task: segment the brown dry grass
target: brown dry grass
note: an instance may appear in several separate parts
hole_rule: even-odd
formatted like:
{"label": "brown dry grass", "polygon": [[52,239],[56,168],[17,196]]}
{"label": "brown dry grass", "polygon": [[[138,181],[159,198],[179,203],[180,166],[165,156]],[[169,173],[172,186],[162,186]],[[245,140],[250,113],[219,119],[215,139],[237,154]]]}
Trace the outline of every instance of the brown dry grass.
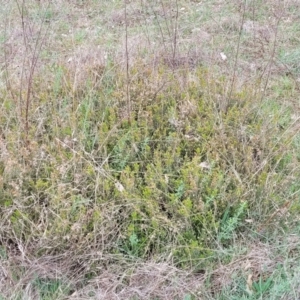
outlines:
{"label": "brown dry grass", "polygon": [[[192,72],[199,66],[209,67],[215,74],[208,80],[216,81],[225,76],[232,78],[221,85],[228,96],[232,85],[239,91],[247,84],[252,85],[258,96],[262,88],[265,96],[283,99],[281,108],[272,114],[277,114],[280,123],[280,116],[293,109],[294,120],[284,133],[296,136],[298,128],[299,103],[294,100],[299,91],[299,72],[292,57],[283,62],[281,56],[283,51],[293,53],[298,46],[296,37],[299,5],[297,1],[266,1],[257,8],[255,1],[244,9],[239,1],[226,2],[222,1],[178,1],[178,17],[172,1],[149,3],[131,1],[128,5],[128,15],[125,19],[122,1],[100,3],[96,1],[56,1],[48,2],[38,1],[28,1],[29,16],[23,19],[26,25],[24,31],[16,4],[6,3],[1,12],[5,24],[0,28],[3,41],[0,57],[1,70],[6,83],[2,84],[0,93],[3,100],[9,93],[15,101],[11,109],[6,109],[1,116],[6,123],[1,125],[0,148],[1,162],[5,163],[5,169],[0,178],[0,188],[8,190],[14,200],[12,205],[1,209],[1,248],[0,275],[0,294],[6,299],[15,299],[19,294],[22,299],[42,299],[36,277],[46,281],[57,280],[66,290],[57,291],[56,299],[182,299],[189,294],[196,299],[217,297],[223,287],[234,285],[233,273],[245,279],[252,273],[254,282],[261,276],[267,277],[276,272],[277,263],[297,262],[299,240],[290,234],[284,242],[288,257],[277,253],[276,242],[235,240],[236,249],[243,246],[247,249],[230,255],[230,261],[223,259],[224,249],[216,249],[215,260],[207,263],[207,268],[199,273],[178,268],[172,260],[171,252],[155,259],[134,261],[112,252],[118,241],[122,239],[122,228],[128,226],[119,222],[134,211],[132,202],[95,205],[89,201],[85,204],[89,207],[76,222],[59,217],[59,212],[67,211],[69,195],[75,190],[88,194],[90,189],[82,172],[90,165],[98,165],[98,158],[87,152],[81,143],[84,137],[76,137],[76,111],[81,107],[78,99],[85,91],[87,81],[91,81],[90,92],[102,90],[104,78],[111,70],[124,69],[127,58],[124,51],[125,37],[124,24],[128,26],[129,66],[134,66],[136,62],[146,68],[136,73],[147,75],[150,71],[159,75],[163,67],[167,75],[158,77],[163,82],[149,82],[155,91],[168,91],[168,73],[179,73],[182,89],[190,82],[196,81]],[[46,160],[58,168],[51,182],[56,192],[57,211],[37,210],[36,222],[26,220],[24,209],[33,196],[22,190],[22,185],[28,175],[28,170],[41,170]],[[33,91],[30,106],[30,122],[38,124],[34,137],[43,139],[40,145],[34,139],[27,146],[22,143],[22,131],[13,128],[23,128],[25,104],[20,97],[28,88],[34,46],[37,39],[45,34],[34,74]],[[62,103],[65,95],[71,96],[74,114],[66,115],[63,108],[60,115],[55,115],[55,104],[52,108],[51,121],[58,133],[54,139],[46,137],[47,104],[47,93],[55,80],[62,82],[62,89],[57,96]],[[275,166],[268,175],[265,194],[274,211],[284,209],[272,198],[274,189],[272,178],[277,176]],[[268,217],[262,214],[267,210],[263,207],[257,213],[266,232],[278,220],[285,221],[289,216],[289,212],[279,213],[266,224]],[[253,146],[263,156],[264,148],[272,123],[265,122],[257,147],[255,139],[251,135]],[[96,209],[103,217],[93,228],[93,238],[85,234],[85,225]],[[179,105],[179,122],[194,114],[196,104],[185,102]],[[14,231],[11,216],[18,210],[24,223],[19,226],[29,237],[25,242],[19,233]],[[96,180],[112,179],[107,170],[108,155],[98,168]],[[266,155],[265,160],[290,151],[287,145],[283,145],[276,151]],[[63,182],[72,167],[76,175],[72,184]],[[45,11],[49,19],[41,28],[41,19],[37,17],[40,11]],[[278,183],[283,191],[290,182],[289,175]],[[39,195],[30,203],[33,212],[39,205]],[[221,111],[227,110],[222,97],[219,93]],[[190,75],[180,77],[180,70],[191,70]],[[293,175],[298,173],[298,160],[293,160],[294,170]],[[300,293],[296,280],[293,284],[295,296]],[[73,132],[59,132],[64,127],[70,127]],[[259,100],[256,105],[268,111]],[[64,71],[60,78],[57,71],[60,67]],[[64,158],[70,153],[74,154],[71,160]],[[254,193],[255,187],[249,187],[249,194]],[[145,91],[141,98],[151,98]],[[262,160],[257,168],[262,170],[264,166]],[[39,101],[44,92],[44,101]],[[114,136],[115,129],[108,134]],[[221,52],[228,58],[222,59]],[[174,32],[177,27],[176,42]],[[165,220],[165,226],[171,225]],[[65,208],[61,201],[66,201]]]}

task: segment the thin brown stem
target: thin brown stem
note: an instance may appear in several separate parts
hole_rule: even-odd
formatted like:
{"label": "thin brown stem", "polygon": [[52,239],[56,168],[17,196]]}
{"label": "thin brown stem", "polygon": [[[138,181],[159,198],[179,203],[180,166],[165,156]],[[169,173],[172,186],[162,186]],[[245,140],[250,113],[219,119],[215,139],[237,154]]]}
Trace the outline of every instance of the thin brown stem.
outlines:
{"label": "thin brown stem", "polygon": [[230,101],[234,87],[236,79],[236,75],[237,71],[238,61],[240,52],[241,40],[242,35],[243,27],[244,22],[246,13],[246,0],[244,0],[243,5],[242,17],[241,18],[239,32],[237,46],[234,63],[233,73],[230,90],[227,101]]}
{"label": "thin brown stem", "polygon": [[[29,120],[29,112],[31,104],[32,96],[32,90],[35,71],[42,47],[44,45],[48,30],[49,27],[47,27],[44,35],[42,34],[46,18],[44,16],[39,28],[35,43],[33,44],[33,48],[31,47],[29,38],[33,33],[33,29],[31,24],[26,24],[25,18],[26,10],[25,0],[23,0],[21,4],[17,1],[17,6],[20,14],[22,26],[23,37],[23,41],[25,49],[25,54],[23,60],[21,74],[21,80],[19,90],[19,97],[20,115],[22,120],[23,118],[25,137],[26,143],[28,143],[28,136],[30,127]],[[25,85],[25,97],[24,95],[23,90]],[[25,111],[23,114],[23,108],[25,105]],[[49,1],[48,6],[51,5]]]}
{"label": "thin brown stem", "polygon": [[129,72],[129,59],[128,40],[128,27],[127,8],[127,2],[128,1],[124,0],[124,5],[125,23],[125,51],[126,69],[126,95],[127,109],[127,113],[128,121],[130,124],[131,114],[131,110],[130,91],[130,86],[129,77],[130,79]]}
{"label": "thin brown stem", "polygon": [[177,0],[175,1],[176,5],[176,9],[175,22],[174,27],[173,44],[173,61],[175,60],[177,47],[177,43],[178,27],[178,23],[179,11],[178,2]]}

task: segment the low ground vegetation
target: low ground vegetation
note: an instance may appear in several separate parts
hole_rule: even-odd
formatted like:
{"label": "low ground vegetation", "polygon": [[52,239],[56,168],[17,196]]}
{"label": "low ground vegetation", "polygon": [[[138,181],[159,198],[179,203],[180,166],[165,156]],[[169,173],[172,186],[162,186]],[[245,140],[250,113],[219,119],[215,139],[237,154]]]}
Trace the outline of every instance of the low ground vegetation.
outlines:
{"label": "low ground vegetation", "polygon": [[295,1],[240,2],[206,1],[131,1],[127,3],[120,1],[53,1],[48,3],[27,0],[7,3],[0,9],[5,24],[1,28],[2,52],[1,56],[0,169],[0,299],[295,299],[300,296],[299,267],[299,126],[299,67],[298,62],[299,4]]}

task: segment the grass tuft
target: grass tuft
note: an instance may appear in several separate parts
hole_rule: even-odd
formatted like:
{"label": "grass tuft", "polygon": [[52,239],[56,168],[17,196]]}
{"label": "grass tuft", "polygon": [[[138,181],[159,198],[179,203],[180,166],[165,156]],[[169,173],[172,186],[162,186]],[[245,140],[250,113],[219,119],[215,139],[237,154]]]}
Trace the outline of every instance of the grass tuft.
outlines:
{"label": "grass tuft", "polygon": [[100,4],[96,1],[71,1],[67,6],[60,0],[44,3],[29,0],[4,5],[0,12],[5,24],[0,29],[1,51],[0,125],[0,299],[262,299],[296,299],[300,295],[297,264],[299,260],[299,150],[298,77],[296,31],[296,4],[289,1],[284,5],[276,1],[246,3],[211,1],[193,2],[183,1],[127,2],[125,14],[123,1]]}

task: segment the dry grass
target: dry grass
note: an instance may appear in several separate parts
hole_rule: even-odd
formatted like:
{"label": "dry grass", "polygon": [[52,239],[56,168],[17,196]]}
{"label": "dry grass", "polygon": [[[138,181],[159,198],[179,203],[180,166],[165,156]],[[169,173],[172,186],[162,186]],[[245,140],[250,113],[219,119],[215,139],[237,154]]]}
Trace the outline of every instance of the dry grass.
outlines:
{"label": "dry grass", "polygon": [[[0,299],[225,299],[261,299],[296,299],[299,295],[299,225],[299,185],[297,181],[299,174],[299,83],[300,77],[299,54],[299,1],[162,1],[129,1],[124,15],[124,1],[29,1],[10,1],[0,7],[0,16],[4,21],[0,28],[1,51],[0,122]],[[265,290],[255,283],[267,282],[269,277],[273,283]]]}

